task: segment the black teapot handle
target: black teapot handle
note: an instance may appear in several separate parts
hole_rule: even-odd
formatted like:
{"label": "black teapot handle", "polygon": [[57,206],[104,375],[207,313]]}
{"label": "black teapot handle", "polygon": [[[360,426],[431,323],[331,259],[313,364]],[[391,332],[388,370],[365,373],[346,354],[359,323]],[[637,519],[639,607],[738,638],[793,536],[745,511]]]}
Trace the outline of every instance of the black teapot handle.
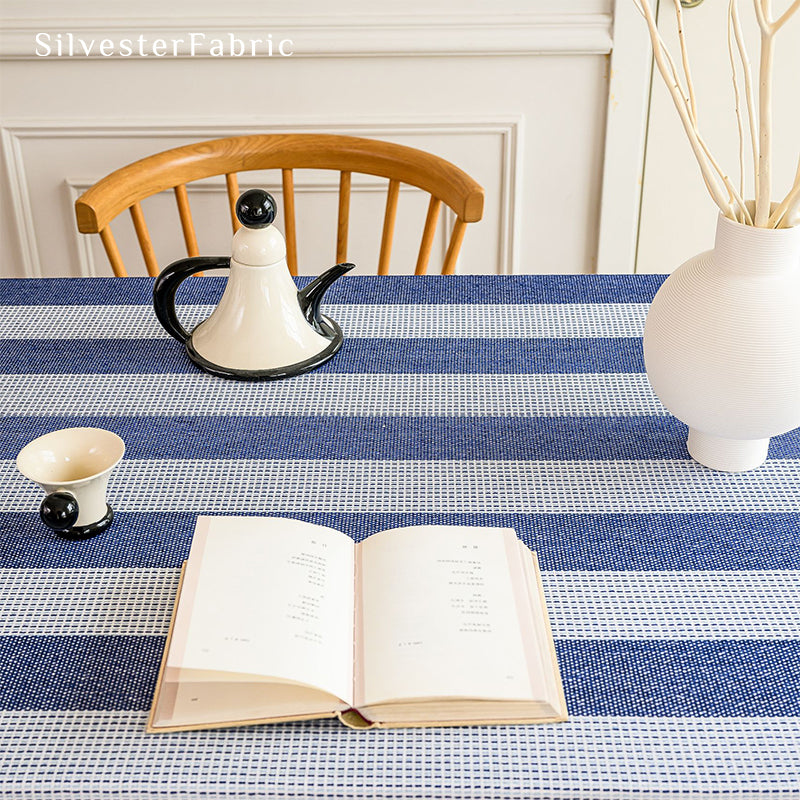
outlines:
{"label": "black teapot handle", "polygon": [[175,305],[175,295],[180,284],[192,274],[210,269],[230,268],[230,256],[197,256],[176,261],[164,268],[156,279],[153,290],[153,300],[155,313],[160,323],[168,333],[180,342],[186,342],[190,335],[182,326],[178,320]]}

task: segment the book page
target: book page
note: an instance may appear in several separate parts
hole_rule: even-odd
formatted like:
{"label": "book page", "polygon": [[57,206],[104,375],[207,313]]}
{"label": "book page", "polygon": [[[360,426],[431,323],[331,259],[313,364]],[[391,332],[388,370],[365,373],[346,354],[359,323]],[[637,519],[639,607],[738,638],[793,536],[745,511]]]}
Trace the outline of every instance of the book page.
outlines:
{"label": "book page", "polygon": [[532,636],[525,641],[528,658],[534,682],[545,686],[545,696],[556,700],[556,705],[566,706],[558,670],[549,668],[557,659],[547,614],[541,581],[538,575],[538,563],[531,555],[531,551],[519,540],[518,545],[521,555],[520,566],[523,571],[527,597],[522,603],[525,610],[520,614],[530,619]]}
{"label": "book page", "polygon": [[519,592],[526,593],[524,584],[515,589],[513,583],[522,580],[518,541],[512,529],[451,526],[416,526],[377,533],[363,541],[358,547],[361,659],[356,706],[418,698],[478,698],[498,700],[528,700],[544,695],[531,671],[521,625],[531,624],[519,616]]}
{"label": "book page", "polygon": [[248,517],[200,517],[188,561],[166,669],[186,669],[257,675],[316,686],[351,704],[353,675],[354,545],[349,537],[332,529],[288,519]]}

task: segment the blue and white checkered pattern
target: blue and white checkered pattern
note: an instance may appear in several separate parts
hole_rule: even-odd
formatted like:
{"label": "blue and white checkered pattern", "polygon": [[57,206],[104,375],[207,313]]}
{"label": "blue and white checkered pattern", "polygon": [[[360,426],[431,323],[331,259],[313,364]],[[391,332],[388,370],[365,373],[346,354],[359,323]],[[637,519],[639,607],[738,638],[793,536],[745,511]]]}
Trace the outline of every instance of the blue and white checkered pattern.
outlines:
{"label": "blue and white checkered pattern", "polygon": [[[314,373],[275,383],[233,383],[199,373],[153,318],[149,279],[4,281],[0,309],[0,701],[0,796],[33,798],[403,798],[800,798],[800,431],[774,438],[765,467],[743,475],[716,474],[693,463],[685,451],[686,428],[664,412],[643,374],[640,338],[644,315],[661,279],[647,276],[343,278],[330,290],[328,311],[348,337],[339,355]],[[329,721],[149,736],[143,731],[177,583],[198,512],[285,515],[336,527],[358,540],[387,527],[427,523],[509,525],[538,553],[571,719],[566,724],[356,732]],[[127,457],[113,474],[108,495],[117,515],[111,531],[84,543],[63,542],[44,529],[36,517],[39,492],[15,471],[13,460],[23,444],[51,429],[91,424],[115,431],[127,442]],[[221,278],[188,280],[180,298],[186,323],[204,318],[221,293]]]}

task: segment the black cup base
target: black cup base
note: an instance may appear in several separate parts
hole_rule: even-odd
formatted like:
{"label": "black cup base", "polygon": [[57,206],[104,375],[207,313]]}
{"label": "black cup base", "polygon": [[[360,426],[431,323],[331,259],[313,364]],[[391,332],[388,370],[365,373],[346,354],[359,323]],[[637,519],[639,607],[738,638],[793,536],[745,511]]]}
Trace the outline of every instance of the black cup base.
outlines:
{"label": "black cup base", "polygon": [[74,526],[66,530],[60,531],[55,531],[56,535],[64,539],[72,541],[79,541],[91,538],[101,533],[111,526],[113,519],[113,512],[110,506],[107,504],[107,512],[101,519],[94,523],[83,526]]}

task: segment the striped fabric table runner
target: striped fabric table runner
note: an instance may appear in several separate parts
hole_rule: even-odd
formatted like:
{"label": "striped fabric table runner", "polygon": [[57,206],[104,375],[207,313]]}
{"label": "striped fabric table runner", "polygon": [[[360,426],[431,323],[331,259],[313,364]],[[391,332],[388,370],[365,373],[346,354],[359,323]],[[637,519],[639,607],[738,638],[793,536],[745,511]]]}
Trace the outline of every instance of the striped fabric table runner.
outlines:
{"label": "striped fabric table runner", "polygon": [[[159,327],[150,307],[148,279],[3,281],[0,302],[0,651],[0,796],[69,798],[254,797],[309,798],[565,798],[800,797],[800,433],[775,438],[766,465],[750,474],[728,475],[700,468],[685,454],[685,427],[664,412],[643,374],[640,337],[646,309],[661,279],[646,276],[344,278],[330,291],[328,309],[348,337],[340,355],[315,373],[276,383],[244,384],[201,375]],[[354,732],[330,721],[152,736],[143,733],[181,562],[186,557],[197,513],[286,515],[339,528],[358,540],[385,527],[429,523],[509,525],[538,553],[572,720],[561,725]],[[117,518],[111,531],[83,544],[59,541],[36,520],[40,491],[15,472],[14,459],[21,446],[45,431],[75,425],[101,426],[122,435],[128,450],[109,487]],[[189,280],[180,299],[186,321],[201,320],[221,295],[220,278]]]}

